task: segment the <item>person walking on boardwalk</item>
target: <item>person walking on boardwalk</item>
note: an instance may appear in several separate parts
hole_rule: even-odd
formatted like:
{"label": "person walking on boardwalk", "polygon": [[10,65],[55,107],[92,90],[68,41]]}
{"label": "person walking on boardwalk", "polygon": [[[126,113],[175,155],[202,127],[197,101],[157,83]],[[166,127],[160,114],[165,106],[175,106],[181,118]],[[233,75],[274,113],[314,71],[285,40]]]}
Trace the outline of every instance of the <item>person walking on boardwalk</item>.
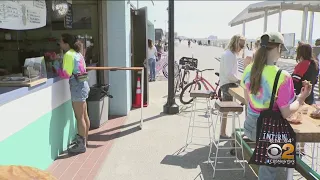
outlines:
{"label": "person walking on boardwalk", "polygon": [[150,81],[155,81],[156,66],[155,63],[156,65],[157,50],[155,46],[154,47],[153,43],[151,39],[148,39],[148,47],[147,58],[149,66],[150,72],[150,77],[149,81],[152,82]]}
{"label": "person walking on boardwalk", "polygon": [[[256,141],[257,127],[257,121],[260,116],[260,113],[268,109],[271,102],[273,87],[275,83],[276,76],[279,72],[279,68],[275,64],[280,57],[282,50],[287,50],[284,45],[284,39],[282,34],[278,32],[270,32],[261,36],[260,48],[257,51],[253,63],[247,66],[244,71],[241,82],[241,85],[244,89],[244,94],[247,104],[247,112],[244,124],[244,134],[252,141]],[[311,93],[312,87],[309,83],[303,81],[299,96],[295,96],[294,86],[292,78],[289,73],[284,70],[281,70],[279,75],[278,84],[275,92],[273,110],[279,111],[284,119],[288,118],[298,110],[304,103],[306,99]],[[259,180],[275,180],[276,178],[278,168],[261,165],[259,168],[258,176]]]}
{"label": "person walking on boardwalk", "polygon": [[[245,39],[243,36],[239,35],[234,35],[231,39],[226,50],[223,53],[221,57],[220,66],[220,87],[222,91],[222,101],[233,101],[233,97],[228,93],[229,88],[232,87],[236,87],[237,85],[238,84],[235,84],[240,82],[240,77],[238,71],[238,57],[240,52],[245,46]],[[226,133],[227,114],[225,114],[222,119],[221,127],[220,136],[221,139],[225,139],[229,138]]]}

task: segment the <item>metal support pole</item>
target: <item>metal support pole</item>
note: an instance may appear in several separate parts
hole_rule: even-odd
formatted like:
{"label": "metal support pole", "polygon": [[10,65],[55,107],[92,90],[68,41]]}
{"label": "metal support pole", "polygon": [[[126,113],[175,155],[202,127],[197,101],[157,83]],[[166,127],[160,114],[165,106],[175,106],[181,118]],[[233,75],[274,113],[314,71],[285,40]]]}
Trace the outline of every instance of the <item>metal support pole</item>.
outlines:
{"label": "metal support pole", "polygon": [[268,11],[267,8],[264,12],[264,27],[263,31],[265,31],[263,33],[267,31],[268,21]]}
{"label": "metal support pole", "polygon": [[245,27],[246,23],[247,22],[243,21],[242,28],[242,34],[244,37],[246,33],[245,31],[246,29],[246,25]]}
{"label": "metal support pole", "polygon": [[309,28],[308,41],[311,46],[313,42],[312,41],[313,32],[314,20],[314,12],[310,12],[310,15]]}
{"label": "metal support pole", "polygon": [[308,12],[308,8],[306,5],[304,8],[302,22],[302,27],[301,36],[301,40],[302,42],[306,41],[306,32],[307,28]]}
{"label": "metal support pole", "polygon": [[282,20],[282,8],[280,4],[279,14],[278,21],[278,32],[281,32]]}
{"label": "metal support pole", "polygon": [[169,48],[168,57],[168,91],[167,102],[164,106],[163,108],[163,112],[167,114],[175,114],[179,113],[179,107],[175,102],[174,83],[174,61],[175,63],[174,56],[175,58],[174,49],[174,40],[175,42],[174,35],[174,0],[169,0],[169,6],[168,11],[169,21],[168,25],[169,29],[168,34],[168,50]]}

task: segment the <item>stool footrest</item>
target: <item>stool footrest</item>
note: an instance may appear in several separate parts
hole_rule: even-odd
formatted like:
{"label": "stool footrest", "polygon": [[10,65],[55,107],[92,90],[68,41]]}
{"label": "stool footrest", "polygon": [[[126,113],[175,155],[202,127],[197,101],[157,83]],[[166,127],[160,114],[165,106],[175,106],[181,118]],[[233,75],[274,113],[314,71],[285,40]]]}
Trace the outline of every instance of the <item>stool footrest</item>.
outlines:
{"label": "stool footrest", "polygon": [[[237,157],[233,156],[235,157],[217,157],[217,159],[237,159]],[[211,159],[215,159],[215,157],[210,156],[209,158]]]}
{"label": "stool footrest", "polygon": [[191,126],[189,127],[198,128],[210,128],[212,124],[208,125],[210,126]]}
{"label": "stool footrest", "polygon": [[196,138],[205,139],[212,139],[210,137],[206,137],[196,136],[192,136],[192,138]]}
{"label": "stool footrest", "polygon": [[241,149],[243,147],[220,147],[219,145],[219,149],[225,149],[223,150],[234,149]]}
{"label": "stool footrest", "polygon": [[239,170],[243,171],[243,168],[231,168],[227,169],[214,169],[217,170],[223,171],[232,170],[237,170],[241,171]]}

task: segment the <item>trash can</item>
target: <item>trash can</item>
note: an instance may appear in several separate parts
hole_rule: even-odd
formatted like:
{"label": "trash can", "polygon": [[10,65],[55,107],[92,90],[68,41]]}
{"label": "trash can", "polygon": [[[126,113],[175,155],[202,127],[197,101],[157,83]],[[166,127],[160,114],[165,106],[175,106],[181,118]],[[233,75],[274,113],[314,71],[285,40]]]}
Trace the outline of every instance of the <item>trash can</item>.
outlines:
{"label": "trash can", "polygon": [[109,86],[111,85],[107,85],[101,84],[103,85],[97,85],[97,84],[90,87],[90,92],[87,101],[88,114],[90,121],[90,129],[95,129],[100,127],[100,126],[108,121],[108,109],[109,111],[108,104],[108,98],[112,98],[112,97],[109,93]]}

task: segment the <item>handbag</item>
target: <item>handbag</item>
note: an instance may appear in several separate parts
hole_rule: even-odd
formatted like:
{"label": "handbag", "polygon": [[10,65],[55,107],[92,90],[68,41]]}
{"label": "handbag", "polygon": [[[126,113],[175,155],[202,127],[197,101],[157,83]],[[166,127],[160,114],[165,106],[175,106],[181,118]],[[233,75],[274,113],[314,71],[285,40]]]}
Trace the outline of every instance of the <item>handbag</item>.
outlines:
{"label": "handbag", "polygon": [[256,144],[255,149],[249,161],[249,164],[264,165],[274,167],[280,167],[295,168],[296,164],[296,158],[295,154],[296,148],[296,135],[293,129],[287,120],[283,118],[281,112],[273,110],[273,108],[278,82],[281,72],[281,70],[278,70],[273,86],[272,94],[271,96],[270,105],[268,109],[261,112],[258,118],[257,123],[256,140]]}

